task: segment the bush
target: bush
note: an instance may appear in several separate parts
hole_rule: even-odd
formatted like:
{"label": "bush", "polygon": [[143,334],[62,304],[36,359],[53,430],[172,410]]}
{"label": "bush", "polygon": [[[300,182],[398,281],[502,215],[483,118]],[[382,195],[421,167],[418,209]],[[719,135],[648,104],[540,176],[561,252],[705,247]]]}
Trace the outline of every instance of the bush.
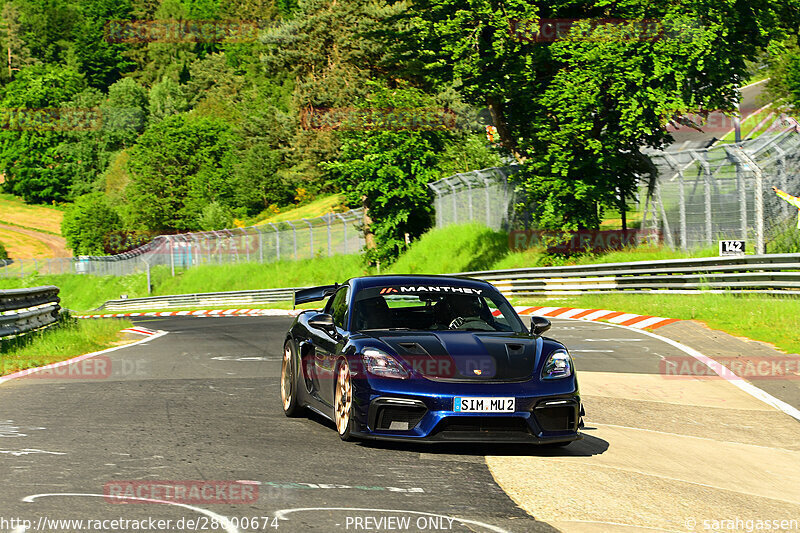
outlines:
{"label": "bush", "polygon": [[792,217],[774,230],[767,244],[767,253],[800,253],[800,229],[797,228],[796,218]]}
{"label": "bush", "polygon": [[4,260],[8,258],[7,253],[2,243],[0,241],[0,260]]}

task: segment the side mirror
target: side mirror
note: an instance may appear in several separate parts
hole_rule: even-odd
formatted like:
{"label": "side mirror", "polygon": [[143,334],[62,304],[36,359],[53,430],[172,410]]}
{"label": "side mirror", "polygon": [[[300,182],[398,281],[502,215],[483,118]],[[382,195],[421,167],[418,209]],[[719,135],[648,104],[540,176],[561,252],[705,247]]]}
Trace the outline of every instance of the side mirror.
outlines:
{"label": "side mirror", "polygon": [[551,328],[551,322],[547,318],[539,316],[531,316],[531,334],[534,336],[540,336]]}
{"label": "side mirror", "polygon": [[308,321],[308,325],[312,328],[324,331],[330,335],[336,337],[336,329],[333,318],[330,314],[322,313],[318,313],[310,318]]}

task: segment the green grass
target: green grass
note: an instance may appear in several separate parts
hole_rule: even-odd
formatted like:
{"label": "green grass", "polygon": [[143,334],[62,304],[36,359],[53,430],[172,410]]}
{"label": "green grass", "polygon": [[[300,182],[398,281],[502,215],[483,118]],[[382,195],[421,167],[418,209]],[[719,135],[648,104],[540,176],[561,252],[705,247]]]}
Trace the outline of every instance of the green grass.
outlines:
{"label": "green grass", "polygon": [[698,257],[709,257],[717,255],[717,250],[713,248],[700,249],[687,252],[672,250],[666,247],[641,246],[599,254],[590,254],[566,258],[558,258],[544,254],[542,248],[534,248],[522,251],[510,253],[494,264],[493,269],[503,269],[522,268],[539,266],[568,265],[580,265],[606,263],[665,260]]}
{"label": "green grass", "polygon": [[38,276],[28,276],[24,278],[0,278],[0,290],[5,289],[22,288],[46,285],[54,285],[60,288],[61,305],[68,309],[81,312],[97,308],[107,300],[119,298],[123,294],[127,294],[130,298],[147,296],[146,275],[142,273],[122,277],[81,275],[73,274]]}
{"label": "green grass", "polygon": [[263,225],[271,222],[276,223],[276,222],[300,220],[304,218],[316,218],[332,212],[338,212],[343,210],[342,206],[343,198],[342,194],[335,194],[318,198],[311,202],[297,207],[288,208],[284,208],[280,213],[274,214],[267,211],[258,217],[254,225]]}
{"label": "green grass", "polygon": [[5,343],[0,354],[0,376],[29,368],[41,366],[112,347],[119,339],[119,331],[133,325],[128,321],[119,319],[109,320],[83,320],[77,321],[66,319],[62,325],[40,332],[36,332]]}
{"label": "green grass", "polygon": [[410,245],[410,248],[390,267],[389,272],[408,274],[439,274],[481,270],[489,269],[509,252],[508,234],[494,231],[480,224],[467,224],[432,230]]}
{"label": "green grass", "polygon": [[657,295],[639,294],[621,294],[581,295],[569,298],[540,300],[522,299],[514,302],[519,305],[540,305],[600,309],[688,320],[696,320],[704,323],[713,329],[718,329],[733,335],[772,343],[782,350],[791,353],[800,353],[800,299],[749,295],[718,294],[674,295],[661,293]]}
{"label": "green grass", "polygon": [[320,257],[309,260],[291,261],[281,261],[267,264],[247,263],[228,265],[217,265],[194,268],[178,273],[174,279],[168,275],[168,271],[157,273],[153,295],[179,294],[271,288],[278,288],[329,284],[342,281],[351,277],[373,273],[363,266],[360,255],[340,255],[329,257]]}

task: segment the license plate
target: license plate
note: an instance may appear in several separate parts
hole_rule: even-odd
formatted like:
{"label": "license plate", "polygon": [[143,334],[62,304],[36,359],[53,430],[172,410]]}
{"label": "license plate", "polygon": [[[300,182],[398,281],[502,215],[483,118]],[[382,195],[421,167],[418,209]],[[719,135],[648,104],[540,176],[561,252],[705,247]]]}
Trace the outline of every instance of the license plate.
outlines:
{"label": "license plate", "polygon": [[458,412],[515,412],[515,398],[511,397],[455,397],[453,411]]}

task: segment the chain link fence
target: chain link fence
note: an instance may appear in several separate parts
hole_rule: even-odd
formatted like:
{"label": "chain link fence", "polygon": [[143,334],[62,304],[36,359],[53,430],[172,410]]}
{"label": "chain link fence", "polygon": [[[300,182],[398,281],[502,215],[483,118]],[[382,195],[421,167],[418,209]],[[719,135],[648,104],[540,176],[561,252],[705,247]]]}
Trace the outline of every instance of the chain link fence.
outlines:
{"label": "chain link fence", "polygon": [[[642,186],[639,209],[644,209],[642,228],[658,231],[667,246],[688,249],[711,246],[720,239],[737,239],[755,243],[755,253],[766,253],[769,244],[787,236],[800,241],[794,222],[798,210],[776,196],[770,188],[774,186],[796,196],[800,192],[800,128],[795,126],[779,133],[762,135],[756,139],[736,144],[723,144],[706,149],[648,152],[659,171],[652,187]],[[201,265],[249,262],[267,263],[285,259],[306,259],[314,257],[358,253],[363,247],[363,210],[357,209],[342,213],[332,213],[320,217],[208,232],[161,235],[144,245],[122,254],[96,257],[0,260],[0,277],[22,277],[36,273],[41,275],[70,273],[120,276],[149,270],[154,266],[169,266],[172,271]],[[509,177],[520,170],[518,165],[512,165],[458,174],[429,184],[435,195],[436,227],[472,222],[480,223],[496,230],[509,230],[525,224],[530,214],[515,212],[515,206],[521,199]]]}
{"label": "chain link fence", "polygon": [[215,231],[158,236],[148,243],[125,253],[108,256],[83,256],[67,258],[0,260],[0,277],[21,277],[36,273],[40,275],[65,273],[120,276],[146,271],[155,266],[169,266],[172,271],[203,265],[217,265],[247,262],[269,263],[283,259],[301,259],[359,252],[364,244],[362,225],[363,211],[358,209],[342,213],[331,213],[320,217]]}
{"label": "chain link fence", "polygon": [[509,182],[509,177],[520,170],[515,164],[507,167],[487,169],[458,174],[429,184],[435,195],[436,227],[440,228],[453,224],[460,224],[470,222],[478,222],[496,230],[509,229],[516,217],[514,209],[517,196],[514,185]]}
{"label": "chain link fence", "polygon": [[797,209],[778,197],[772,190],[773,186],[795,195],[800,194],[800,130],[793,127],[777,134],[763,135],[755,139],[736,144],[723,144],[700,150],[686,150],[675,152],[655,151],[648,153],[660,172],[651,190],[642,189],[642,204],[644,208],[643,227],[659,230],[668,246],[685,250],[715,245],[721,239],[745,240],[755,253],[766,253],[769,244],[783,238],[794,231]]}

